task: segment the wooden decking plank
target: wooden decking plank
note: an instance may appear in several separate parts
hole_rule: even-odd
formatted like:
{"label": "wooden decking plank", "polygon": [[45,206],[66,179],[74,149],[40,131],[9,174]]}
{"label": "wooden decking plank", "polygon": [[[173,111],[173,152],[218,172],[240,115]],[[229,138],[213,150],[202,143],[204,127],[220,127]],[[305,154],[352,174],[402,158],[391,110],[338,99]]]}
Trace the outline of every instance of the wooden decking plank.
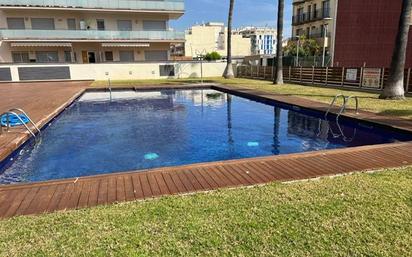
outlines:
{"label": "wooden decking plank", "polygon": [[247,174],[249,174],[260,182],[257,183],[261,184],[262,183],[266,183],[270,181],[270,179],[265,176],[262,171],[258,170],[257,170],[251,166],[246,163],[241,163],[237,164],[237,166],[244,170]]}
{"label": "wooden decking plank", "polygon": [[204,190],[211,190],[212,188],[209,184],[203,177],[199,172],[197,169],[190,169],[189,171],[196,179],[200,185],[201,185]]}
{"label": "wooden decking plank", "polygon": [[127,201],[131,201],[135,199],[134,190],[133,185],[132,176],[128,176],[124,177],[125,195],[126,202]]}
{"label": "wooden decking plank", "polygon": [[184,168],[183,173],[189,181],[192,186],[193,186],[193,190],[196,191],[204,190],[205,189],[199,182],[189,169],[185,169]]}
{"label": "wooden decking plank", "polygon": [[257,162],[252,161],[245,164],[252,169],[257,170],[255,171],[260,171],[261,175],[262,173],[267,180],[268,178],[268,181],[272,181],[276,179],[276,176],[269,171],[266,167],[262,165]]}
{"label": "wooden decking plank", "polygon": [[101,185],[101,179],[98,179],[90,181],[90,188],[88,196],[87,205],[88,207],[92,207],[97,205],[98,203],[99,193]]}
{"label": "wooden decking plank", "polygon": [[188,191],[182,182],[179,177],[176,173],[178,171],[172,171],[169,173],[179,193],[184,193],[188,192]]}
{"label": "wooden decking plank", "polygon": [[140,179],[143,191],[144,197],[145,198],[152,198],[153,196],[147,176],[147,174],[143,173],[144,174],[140,174]]}
{"label": "wooden decking plank", "polygon": [[57,187],[54,194],[47,207],[47,212],[53,212],[57,210],[60,202],[62,198],[68,184],[64,184],[57,186]]}
{"label": "wooden decking plank", "polygon": [[248,174],[234,165],[230,164],[232,165],[222,165],[222,168],[231,172],[233,173],[231,174],[236,174],[241,177],[248,182],[248,184],[252,185],[258,183],[257,180],[255,180]]}
{"label": "wooden decking plank", "polygon": [[62,195],[61,199],[58,205],[57,210],[63,210],[67,209],[69,200],[74,190],[74,183],[69,183],[66,188]]}
{"label": "wooden decking plank", "polygon": [[23,215],[35,197],[37,193],[40,188],[38,187],[32,187],[29,192],[24,199],[18,208],[15,213],[15,216]]}
{"label": "wooden decking plank", "polygon": [[116,186],[116,190],[117,202],[124,202],[126,199],[125,185],[124,176],[119,176],[117,177]]}
{"label": "wooden decking plank", "polygon": [[107,201],[110,205],[110,203],[113,203],[117,201],[117,187],[116,182],[117,182],[115,177],[114,176],[110,176],[108,180],[108,185],[107,187],[108,193]]}
{"label": "wooden decking plank", "polygon": [[230,184],[228,180],[227,179],[223,180],[219,177],[214,168],[206,167],[201,168],[209,175],[210,175],[214,182],[216,183],[217,187],[228,187]]}
{"label": "wooden decking plank", "polygon": [[[293,176],[291,176],[283,166],[281,166],[278,164],[275,165],[270,163],[266,161],[261,161],[260,164],[266,167],[273,173],[275,173],[278,178],[279,181],[284,181],[293,178]],[[275,161],[274,163],[276,163]]]}
{"label": "wooden decking plank", "polygon": [[27,215],[39,213],[42,213],[46,210],[42,210],[38,208],[41,204],[42,205],[43,200],[48,198],[50,186],[42,186],[40,187],[39,187],[35,195],[30,203],[27,207],[23,212],[22,214],[25,215]]}
{"label": "wooden decking plank", "polygon": [[0,191],[1,196],[0,197],[2,201],[0,202],[2,203],[0,206],[0,217],[5,215],[11,206],[14,200],[18,195],[18,190],[9,190],[11,191],[1,192]]}
{"label": "wooden decking plank", "polygon": [[240,185],[248,186],[252,184],[238,173],[226,168],[225,165],[220,166],[219,164],[219,166],[215,167],[224,173],[229,175],[236,180],[235,183],[238,183]]}
{"label": "wooden decking plank", "polygon": [[220,170],[218,165],[217,165],[213,167],[213,168],[218,176],[223,180],[225,180],[228,185],[232,187],[235,186],[241,185],[243,183],[241,183],[230,173],[221,169]]}
{"label": "wooden decking plank", "polygon": [[153,174],[159,187],[161,194],[161,195],[165,195],[170,194],[168,187],[165,181],[161,172],[157,172]]}
{"label": "wooden decking plank", "polygon": [[196,191],[195,187],[194,186],[191,182],[191,181],[185,174],[185,170],[180,170],[175,173],[179,178],[180,180],[181,181],[188,192],[192,192]]}
{"label": "wooden decking plank", "polygon": [[148,183],[151,189],[152,195],[153,197],[157,197],[162,195],[161,191],[157,182],[154,174],[152,173],[148,173],[147,175]]}
{"label": "wooden decking plank", "polygon": [[80,194],[77,206],[77,208],[84,208],[88,206],[89,198],[90,190],[91,192],[92,182],[90,181],[86,181],[84,182],[83,183],[83,187]]}
{"label": "wooden decking plank", "polygon": [[211,175],[201,167],[197,168],[196,167],[196,172],[207,182],[211,189],[214,189],[219,187],[217,183],[216,183]]}
{"label": "wooden decking plank", "polygon": [[282,167],[284,173],[288,175],[288,180],[304,179],[305,177],[301,170],[295,166],[289,165],[290,164],[286,161],[277,159],[277,160],[270,161],[266,162],[268,163],[268,165],[278,166]]}
{"label": "wooden decking plank", "polygon": [[99,190],[98,191],[98,195],[97,204],[100,205],[107,204],[108,202],[108,180],[107,178],[103,178],[100,182]]}
{"label": "wooden decking plank", "polygon": [[169,172],[162,172],[162,177],[163,177],[166,184],[168,188],[168,190],[171,194],[175,194],[179,193],[179,191],[174,183],[172,178]]}
{"label": "wooden decking plank", "polygon": [[41,190],[40,189],[39,193],[37,197],[37,201],[33,201],[32,204],[36,206],[33,212],[33,214],[39,213],[43,213],[47,212],[49,204],[53,197],[56,191],[58,186],[56,185],[50,185],[44,193],[45,194],[40,194]]}
{"label": "wooden decking plank", "polygon": [[131,176],[132,180],[134,196],[135,196],[135,199],[144,199],[144,196],[142,187],[140,179],[140,174],[135,174]]}
{"label": "wooden decking plank", "polygon": [[79,182],[73,183],[74,185],[73,191],[67,203],[66,209],[71,209],[78,208],[79,201],[83,188],[85,182],[81,181],[77,181]]}
{"label": "wooden decking plank", "polygon": [[[17,195],[11,203],[6,212],[4,215],[0,215],[0,217],[8,218],[9,217],[13,217],[20,206],[29,192],[30,192],[30,189],[28,188],[24,188],[26,189],[18,190],[18,191]],[[1,203],[0,205],[2,205]]]}

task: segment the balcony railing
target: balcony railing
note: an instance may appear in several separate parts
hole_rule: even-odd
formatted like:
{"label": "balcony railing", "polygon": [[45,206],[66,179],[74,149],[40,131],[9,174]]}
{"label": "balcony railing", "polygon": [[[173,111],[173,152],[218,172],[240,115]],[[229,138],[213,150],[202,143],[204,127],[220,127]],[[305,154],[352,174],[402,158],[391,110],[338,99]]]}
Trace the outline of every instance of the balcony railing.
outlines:
{"label": "balcony railing", "polygon": [[185,7],[184,6],[184,0],[162,0],[158,1],[152,0],[0,0],[0,6],[8,6],[31,7],[42,7],[73,8],[96,9],[113,9],[136,10],[152,10],[175,11],[183,12]]}
{"label": "balcony railing", "polygon": [[184,40],[184,32],[170,31],[110,31],[88,30],[16,30],[0,29],[0,38],[3,40],[104,40],[154,40],[161,40],[163,41]]}
{"label": "balcony railing", "polygon": [[326,18],[330,18],[330,9],[328,8],[324,8],[326,9],[317,9],[311,12],[307,12],[303,13],[293,16],[292,20],[292,24],[294,25],[297,25],[306,23],[319,20]]}

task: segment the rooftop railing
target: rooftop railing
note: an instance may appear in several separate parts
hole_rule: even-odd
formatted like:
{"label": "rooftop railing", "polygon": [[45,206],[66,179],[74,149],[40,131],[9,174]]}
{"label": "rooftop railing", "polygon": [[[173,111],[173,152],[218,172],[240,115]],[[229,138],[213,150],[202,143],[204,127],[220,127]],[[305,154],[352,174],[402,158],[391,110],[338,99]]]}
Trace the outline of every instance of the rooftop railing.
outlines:
{"label": "rooftop railing", "polygon": [[72,8],[95,9],[112,9],[135,10],[152,10],[175,11],[184,11],[184,0],[116,0],[0,0],[0,6],[34,7],[64,8]]}
{"label": "rooftop railing", "polygon": [[0,29],[0,39],[5,40],[150,40],[184,40],[184,32],[170,31],[110,31],[88,30],[18,30]]}

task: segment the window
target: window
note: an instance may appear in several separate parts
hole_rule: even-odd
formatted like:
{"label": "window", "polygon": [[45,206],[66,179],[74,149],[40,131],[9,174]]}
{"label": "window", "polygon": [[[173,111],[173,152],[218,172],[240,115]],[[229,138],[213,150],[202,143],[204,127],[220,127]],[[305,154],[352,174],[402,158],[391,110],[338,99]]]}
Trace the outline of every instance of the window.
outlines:
{"label": "window", "polygon": [[322,14],[323,16],[321,17],[325,18],[330,17],[330,1],[328,0],[324,1],[322,3]]}
{"label": "window", "polygon": [[133,62],[134,60],[134,52],[132,51],[120,51],[119,53],[120,61],[123,62]]}
{"label": "window", "polygon": [[59,61],[58,56],[58,52],[56,51],[38,51],[37,53],[36,51],[36,56],[37,62],[44,63],[58,62]]}
{"label": "window", "polygon": [[67,24],[68,30],[76,30],[76,20],[73,18],[69,18],[71,19],[67,19]]}
{"label": "window", "polygon": [[113,54],[113,52],[111,51],[106,51],[105,54],[105,60],[106,62],[110,62],[114,61]]}
{"label": "window", "polygon": [[28,63],[30,62],[29,57],[29,53],[27,52],[12,52],[12,58],[14,63]]}
{"label": "window", "polygon": [[33,18],[31,19],[32,29],[39,30],[54,30],[55,28],[54,19],[52,18]]}
{"label": "window", "polygon": [[67,63],[71,63],[72,61],[72,55],[71,51],[64,51],[64,56],[66,64]]}
{"label": "window", "polygon": [[100,19],[98,19],[97,22],[97,29],[101,31],[104,31],[105,29],[105,21]]}
{"label": "window", "polygon": [[159,65],[159,72],[160,76],[164,76],[171,77],[175,76],[175,69],[174,65]]}
{"label": "window", "polygon": [[131,20],[118,20],[117,23],[118,26],[118,30],[123,31],[132,31],[132,24]]}
{"label": "window", "polygon": [[150,21],[146,20],[144,21],[143,22],[143,30],[148,31],[165,31],[167,26],[166,25],[166,21]]}
{"label": "window", "polygon": [[313,14],[312,18],[315,19],[319,18],[318,17],[317,4],[313,4]]}
{"label": "window", "polygon": [[168,51],[145,51],[145,60],[150,61],[163,61],[168,60]]}
{"label": "window", "polygon": [[312,7],[310,4],[307,8],[308,21],[309,20],[313,19],[312,18]]}
{"label": "window", "polygon": [[24,18],[7,18],[7,21],[8,29],[25,29],[25,25]]}

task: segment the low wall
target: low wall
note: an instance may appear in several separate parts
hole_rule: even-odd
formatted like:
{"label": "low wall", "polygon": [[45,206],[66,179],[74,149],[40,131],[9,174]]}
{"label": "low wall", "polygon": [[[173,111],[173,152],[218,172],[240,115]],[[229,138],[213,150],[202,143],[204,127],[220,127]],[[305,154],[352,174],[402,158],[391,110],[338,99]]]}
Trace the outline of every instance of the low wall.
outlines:
{"label": "low wall", "polygon": [[[154,79],[197,78],[201,76],[202,66],[200,62],[163,62],[161,63],[111,63],[89,64],[48,64],[18,65],[14,64],[10,65],[0,65],[0,69],[12,76],[2,76],[1,82],[10,81],[14,82],[25,81],[43,81],[60,79],[63,80],[106,80],[109,78],[113,80],[127,80]],[[218,77],[223,75],[226,65],[224,62],[203,62],[203,77]],[[56,77],[56,72],[62,74]],[[28,70],[31,75],[27,76]],[[54,72],[47,72],[48,70]]]}

